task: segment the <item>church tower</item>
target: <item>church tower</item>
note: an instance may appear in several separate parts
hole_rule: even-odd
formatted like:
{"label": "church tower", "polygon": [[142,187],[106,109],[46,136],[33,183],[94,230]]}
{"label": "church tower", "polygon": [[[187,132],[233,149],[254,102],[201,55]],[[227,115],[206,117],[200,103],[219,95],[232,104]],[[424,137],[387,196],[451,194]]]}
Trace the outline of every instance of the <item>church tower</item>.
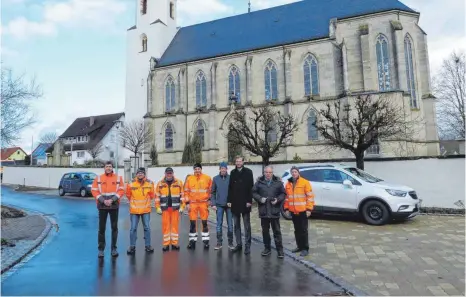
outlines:
{"label": "church tower", "polygon": [[151,57],[160,59],[177,32],[177,0],[132,0],[136,2],[136,24],[127,30],[126,80],[125,119],[131,121],[131,120],[142,119],[147,112],[148,103],[148,79],[150,68],[150,61]]}

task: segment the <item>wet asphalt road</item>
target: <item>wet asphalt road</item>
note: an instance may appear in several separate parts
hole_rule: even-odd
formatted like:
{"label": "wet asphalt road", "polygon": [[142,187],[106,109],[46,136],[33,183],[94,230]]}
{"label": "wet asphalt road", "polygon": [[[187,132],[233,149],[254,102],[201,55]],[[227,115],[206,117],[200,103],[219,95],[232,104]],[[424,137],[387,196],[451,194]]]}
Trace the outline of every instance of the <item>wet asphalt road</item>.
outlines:
{"label": "wet asphalt road", "polygon": [[[96,207],[93,201],[87,201],[21,193],[2,187],[2,203],[42,212],[53,215],[59,225],[59,232],[51,237],[49,241],[39,253],[2,281],[2,295],[267,295],[312,295],[340,291],[337,287],[307,268],[303,267],[289,259],[277,259],[275,251],[270,257],[264,258],[259,255],[263,247],[253,243],[250,255],[232,254],[224,247],[222,251],[204,250],[199,242],[196,251],[186,250],[188,234],[188,217],[183,217],[180,230],[181,251],[161,252],[161,217],[154,213],[151,218],[152,236],[152,244],[157,250],[152,254],[146,254],[144,250],[142,224],[139,225],[137,252],[135,256],[129,256],[125,254],[129,243],[129,230],[130,226],[128,206],[124,205],[120,208],[118,249],[121,255],[113,261],[108,247],[104,260],[97,259],[97,238],[98,220]],[[210,225],[211,239],[216,239],[214,227]],[[109,224],[107,224],[107,247],[110,242]],[[216,240],[211,240],[212,246]]]}

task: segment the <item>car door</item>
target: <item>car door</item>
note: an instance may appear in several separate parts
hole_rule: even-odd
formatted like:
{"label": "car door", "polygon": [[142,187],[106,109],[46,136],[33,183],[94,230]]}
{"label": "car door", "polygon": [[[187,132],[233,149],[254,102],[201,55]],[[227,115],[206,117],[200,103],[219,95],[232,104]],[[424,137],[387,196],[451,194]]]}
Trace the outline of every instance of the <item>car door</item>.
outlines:
{"label": "car door", "polygon": [[309,170],[305,170],[301,171],[301,176],[307,180],[310,181],[311,185],[314,195],[314,204],[315,202],[314,211],[317,212],[322,212],[325,208],[327,205],[325,195],[325,193],[322,188],[323,187],[322,180],[322,175],[320,171],[315,169],[311,169]]}
{"label": "car door", "polygon": [[[347,211],[351,212],[357,210],[357,200],[358,182],[351,177],[345,173],[339,170],[335,169],[319,169],[322,174],[322,188],[323,194],[326,200],[326,204],[329,211],[343,211],[343,212]],[[350,187],[343,184],[343,181],[348,179],[354,184]]]}
{"label": "car door", "polygon": [[72,175],[71,173],[70,183],[71,187],[70,192],[73,193],[77,193],[79,190],[80,186],[80,182],[81,180],[79,175],[75,173],[73,173]]}
{"label": "car door", "polygon": [[65,174],[63,177],[61,182],[62,182],[61,186],[62,186],[65,192],[69,193],[71,188],[70,183],[71,183],[70,178],[71,175],[69,174]]}

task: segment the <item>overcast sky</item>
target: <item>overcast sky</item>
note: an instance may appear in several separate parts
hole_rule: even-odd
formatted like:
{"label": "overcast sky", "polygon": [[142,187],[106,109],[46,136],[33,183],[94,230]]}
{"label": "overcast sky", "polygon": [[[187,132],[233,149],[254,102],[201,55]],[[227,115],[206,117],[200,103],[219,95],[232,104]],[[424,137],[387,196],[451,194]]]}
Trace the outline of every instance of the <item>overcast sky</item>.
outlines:
{"label": "overcast sky", "polygon": [[[124,111],[125,77],[125,37],[126,29],[134,24],[136,0],[2,0],[2,15],[0,31],[2,35],[2,60],[5,65],[10,67],[18,74],[34,75],[44,88],[44,97],[33,106],[39,121],[36,126],[23,132],[20,144],[25,151],[30,152],[32,135],[35,143],[43,133],[54,131],[60,134],[78,117],[118,112]],[[428,34],[430,60],[432,75],[438,69],[444,59],[453,50],[466,48],[465,25],[465,0],[406,0],[402,2],[421,13],[420,25]],[[184,26],[246,12],[248,0],[178,0],[178,13],[180,26]],[[252,10],[260,9],[296,1],[291,0],[252,0]]]}

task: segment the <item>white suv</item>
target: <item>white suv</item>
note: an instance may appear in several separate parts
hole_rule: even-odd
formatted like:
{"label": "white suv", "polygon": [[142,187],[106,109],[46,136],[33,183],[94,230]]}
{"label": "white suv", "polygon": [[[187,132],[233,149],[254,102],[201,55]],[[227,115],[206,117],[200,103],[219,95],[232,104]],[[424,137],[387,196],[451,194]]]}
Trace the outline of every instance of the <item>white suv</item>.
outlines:
{"label": "white suv", "polygon": [[[352,166],[319,164],[299,167],[301,176],[311,182],[312,188],[315,195],[315,202],[314,213],[333,214],[360,214],[368,224],[377,225],[382,225],[386,223],[391,219],[406,219],[414,217],[419,213],[420,203],[421,201],[414,190],[406,186],[388,183],[363,171]],[[287,170],[282,176],[282,180],[285,184],[291,177],[290,170]],[[282,214],[285,219],[292,219],[286,216],[282,205]]]}

